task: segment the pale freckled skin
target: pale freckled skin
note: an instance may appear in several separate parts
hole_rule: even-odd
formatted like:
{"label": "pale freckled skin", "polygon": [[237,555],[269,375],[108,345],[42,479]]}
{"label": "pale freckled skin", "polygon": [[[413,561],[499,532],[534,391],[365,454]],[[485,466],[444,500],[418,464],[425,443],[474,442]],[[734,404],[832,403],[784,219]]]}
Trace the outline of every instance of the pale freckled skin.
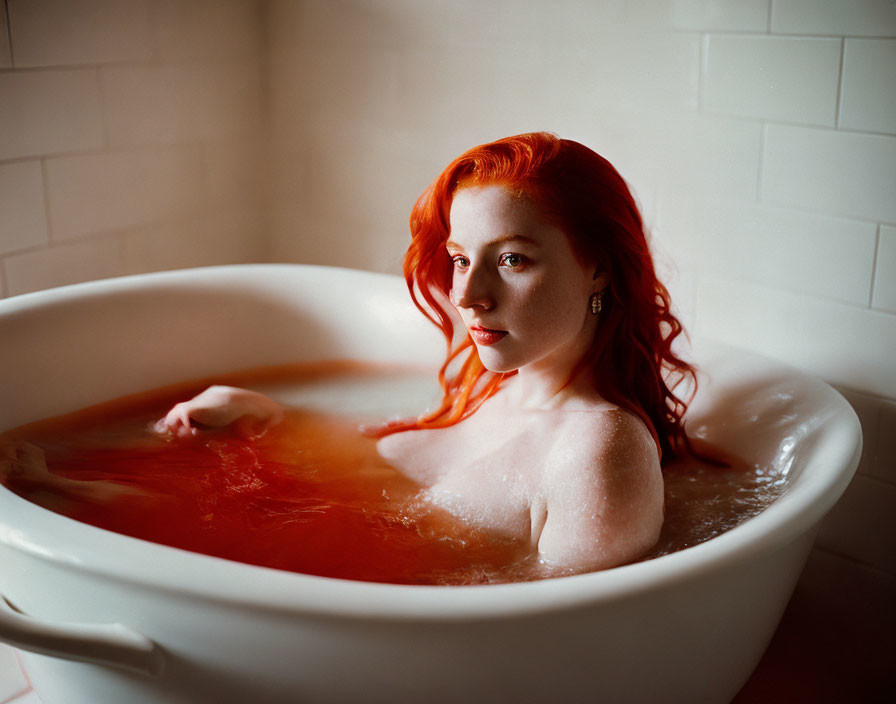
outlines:
{"label": "pale freckled skin", "polygon": [[260,393],[234,387],[216,385],[211,387],[189,400],[175,405],[166,415],[155,424],[156,432],[182,438],[195,436],[200,432],[195,423],[210,427],[219,427],[236,424],[240,432],[246,435],[259,435],[282,420],[284,416],[283,408],[276,402]]}
{"label": "pale freckled skin", "polygon": [[392,465],[428,486],[427,495],[433,502],[472,523],[510,537],[528,541],[544,562],[557,565],[600,569],[630,562],[649,550],[658,539],[663,517],[663,483],[655,444],[642,421],[606,403],[601,411],[570,410],[564,407],[508,414],[505,409],[487,409],[487,404],[474,415],[453,427],[437,430],[411,431],[390,435],[379,441],[378,450]]}
{"label": "pale freckled skin", "polygon": [[578,568],[602,569],[630,562],[645,553],[658,539],[663,519],[663,485],[656,445],[642,420],[601,399],[587,379],[578,378],[567,384],[574,366],[591,343],[598,320],[589,312],[589,296],[606,285],[606,276],[577,262],[564,234],[542,220],[532,204],[501,186],[462,189],[455,196],[451,211],[451,232],[447,248],[456,262],[451,301],[467,328],[478,326],[505,332],[497,343],[482,344],[472,335],[483,364],[490,370],[518,372],[472,416],[446,429],[409,431],[384,437],[378,444],[379,453],[400,470],[427,486],[427,496],[435,503],[474,524],[530,543],[544,562]]}

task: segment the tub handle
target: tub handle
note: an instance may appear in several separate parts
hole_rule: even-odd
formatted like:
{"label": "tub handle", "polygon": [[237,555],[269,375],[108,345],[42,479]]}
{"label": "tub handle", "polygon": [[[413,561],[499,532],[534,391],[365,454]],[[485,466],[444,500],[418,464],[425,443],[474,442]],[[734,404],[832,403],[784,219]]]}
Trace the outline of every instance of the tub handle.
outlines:
{"label": "tub handle", "polygon": [[13,605],[4,595],[0,594],[0,640],[14,647],[37,653],[65,659],[122,668],[151,676],[158,676],[162,671],[165,658],[161,648],[149,638],[138,632],[119,624],[88,624],[61,622],[45,622],[27,615]]}

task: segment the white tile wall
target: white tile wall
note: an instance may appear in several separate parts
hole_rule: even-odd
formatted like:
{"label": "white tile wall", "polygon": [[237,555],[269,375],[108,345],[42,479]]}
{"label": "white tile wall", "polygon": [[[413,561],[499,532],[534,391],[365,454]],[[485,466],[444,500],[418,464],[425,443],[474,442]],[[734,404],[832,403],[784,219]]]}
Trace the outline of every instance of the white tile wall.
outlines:
{"label": "white tile wall", "polygon": [[880,229],[872,303],[873,307],[896,314],[896,226],[881,225]]}
{"label": "white tile wall", "polygon": [[772,5],[771,32],[811,35],[837,35],[896,36],[896,4],[887,0],[773,0]]}
{"label": "white tile wall", "polygon": [[874,223],[855,221],[752,203],[713,200],[698,207],[694,223],[694,237],[690,243],[695,261],[707,271],[725,271],[730,276],[866,307],[870,295],[869,284],[874,266],[876,227]]}
{"label": "white tile wall", "polygon": [[[344,6],[324,0],[307,0],[300,3],[278,1],[272,4],[271,27],[277,39],[284,44],[296,46],[312,45],[316,48],[324,46],[345,49],[353,47],[357,50],[374,45],[387,45],[399,40],[410,41],[411,30],[420,13],[412,4],[402,3],[396,6],[397,14],[401,15],[401,24],[396,24],[389,7],[375,0],[349,9]],[[494,2],[483,6],[483,19],[487,20],[495,9]],[[443,3],[433,3],[428,10],[433,16],[442,11]],[[434,37],[430,35],[426,40],[433,41]],[[469,41],[471,37],[467,36],[462,40]],[[471,28],[472,33],[476,32],[478,28]]]}
{"label": "white tile wall", "polygon": [[44,245],[48,242],[47,224],[41,163],[37,161],[24,161],[4,164],[0,164],[0,255],[22,249]]}
{"label": "white tile wall", "polygon": [[[269,178],[264,168],[267,162],[262,156],[258,135],[248,134],[240,138],[215,141],[204,141],[202,148],[202,157],[205,175],[204,184],[207,190],[208,206],[215,211],[224,208],[231,210],[238,208],[248,213],[258,214],[266,199],[270,187]],[[253,237],[262,237],[264,232],[253,232]]]}
{"label": "white tile wall", "polygon": [[882,401],[880,407],[879,424],[880,432],[876,439],[874,455],[875,460],[870,472],[875,477],[887,481],[891,484],[896,484],[896,444],[896,401]]}
{"label": "white tile wall", "polygon": [[109,142],[112,146],[154,144],[170,145],[196,138],[204,126],[195,118],[192,108],[198,90],[201,101],[202,79],[200,67],[143,65],[102,69],[103,105],[108,127]]}
{"label": "white tile wall", "polygon": [[241,61],[219,61],[216,65],[198,64],[174,64],[107,68],[102,71],[103,103],[108,127],[109,145],[114,146],[152,144],[174,144],[193,140],[216,139],[250,132],[258,127],[261,96],[257,70]]}
{"label": "white tile wall", "polygon": [[[273,46],[269,53],[269,74],[267,78],[271,85],[277,85],[277,90],[269,91],[269,100],[270,114],[266,117],[269,121],[271,141],[276,141],[279,152],[292,154],[305,147],[309,140],[305,130],[295,130],[295,125],[302,122],[307,114],[308,97],[312,92],[306,87],[309,80],[306,76],[311,59],[306,60],[304,51],[284,46]],[[272,158],[273,169],[281,162],[295,169],[301,169],[304,165],[304,160],[292,158]]]}
{"label": "white tile wall", "polygon": [[729,343],[754,350],[782,360],[822,377],[830,382],[896,399],[896,375],[894,371],[893,351],[896,347],[896,316],[829,301],[805,294],[792,293],[779,289],[732,281],[703,274],[698,287],[697,330],[699,334],[715,337]]}
{"label": "white tile wall", "polygon": [[845,40],[845,46],[839,122],[840,127],[851,129],[896,134],[896,39],[851,39]]}
{"label": "white tile wall", "polygon": [[199,154],[194,150],[167,148],[149,151],[112,152],[100,154],[49,159],[46,165],[51,230],[53,238],[62,239],[153,223],[163,218],[181,216],[200,210],[203,203]]}
{"label": "white tile wall", "polygon": [[[896,483],[896,402],[882,397],[856,391],[841,386],[837,388],[850,403],[857,414],[863,430],[863,450],[857,473],[874,480],[864,487],[883,485],[885,494],[891,491]],[[830,519],[831,525],[826,527],[825,531],[829,539],[839,539],[838,533],[857,535],[850,527],[842,530],[836,527],[836,523],[853,521],[848,505],[856,503],[856,497],[861,495],[861,488],[845,500],[835,516]],[[839,551],[856,559],[868,548],[844,549],[841,544]],[[890,520],[888,515],[874,517],[866,516],[858,522],[873,521],[879,523]],[[882,568],[879,559],[868,559],[867,554],[864,561]],[[890,506],[885,505],[882,510],[889,515],[893,513]],[[866,511],[872,511],[870,503]]]}
{"label": "white tile wall", "polygon": [[[3,180],[0,237],[4,295],[95,277],[115,275],[138,266],[133,256],[135,234],[149,229],[178,230],[185,239],[202,230],[191,244],[166,241],[168,254],[143,255],[140,269],[180,266],[175,251],[194,264],[265,258],[263,205],[262,150],[266,148],[262,42],[265,3],[261,0],[9,0],[0,4],[0,75],[0,176]],[[217,229],[185,227],[190,219],[218,222]],[[7,11],[14,61],[6,63]],[[80,246],[66,245],[77,237]],[[60,265],[68,257],[70,269]]]}
{"label": "white tile wall", "polygon": [[31,156],[97,149],[103,145],[102,117],[99,88],[96,72],[91,69],[37,72],[0,72],[0,160]]}
{"label": "white tile wall", "polygon": [[661,185],[665,187],[677,187],[702,197],[719,197],[749,200],[756,198],[760,165],[761,125],[758,121],[710,116],[694,113],[664,114],[664,144],[659,152],[649,156],[659,159],[663,169]]}
{"label": "white tile wall", "polygon": [[703,106],[707,111],[765,118],[779,121],[834,126],[836,114],[841,43],[840,39],[779,37],[752,35],[721,35],[711,34],[706,36],[704,52]]}
{"label": "white tile wall", "polygon": [[[408,216],[415,200],[437,174],[414,160],[412,148],[388,137],[381,129],[342,130],[343,121],[335,121],[328,127],[317,125],[313,133],[321,140],[312,146],[309,160],[311,177],[308,182],[308,198],[316,205],[312,209],[315,215],[326,215],[343,224],[353,224],[362,231],[369,228],[370,220],[381,224],[382,232],[369,232],[367,237],[353,236],[343,244],[370,252],[387,247],[387,238],[398,237],[402,249],[406,237]],[[387,178],[382,177],[384,163],[394,164]],[[349,160],[354,167],[348,170],[340,167]],[[348,201],[354,205],[350,210],[345,207]]]}
{"label": "white tile wall", "polygon": [[260,54],[263,35],[263,7],[262,3],[239,0],[150,0],[150,11],[156,29],[156,41],[159,54],[168,61],[203,58],[218,58],[229,60],[237,56],[250,57]]}
{"label": "white tile wall", "polygon": [[896,485],[860,474],[854,478],[844,495],[823,522],[817,541],[818,545],[841,555],[847,555],[864,563],[877,566],[891,574],[896,573],[896,513],[891,509],[896,503]]}
{"label": "white tile wall", "polygon": [[671,9],[673,27],[677,29],[710,30],[720,31],[731,30],[754,32],[758,31],[763,32],[767,30],[770,4],[767,0],[673,0]]}
{"label": "white tile wall", "polygon": [[146,0],[7,0],[10,21],[15,30],[15,66],[21,68],[27,67],[90,64],[147,60],[152,57],[152,37]]}
{"label": "white tile wall", "polygon": [[[123,236],[122,252],[125,273],[132,274],[189,267],[251,262],[264,260],[267,250],[265,239],[258,234],[259,226],[258,221],[247,221],[241,210],[225,210],[215,216],[196,219],[186,219],[158,226],[128,232]],[[253,234],[246,236],[247,231]]]}
{"label": "white tile wall", "polygon": [[115,237],[102,237],[49,248],[30,251],[5,257],[3,261],[5,272],[8,294],[15,295],[57,286],[116,276],[123,273],[120,241]]}
{"label": "white tile wall", "polygon": [[763,165],[762,198],[777,203],[797,206],[834,214],[848,215],[875,220],[896,221],[896,137],[882,136],[770,124],[767,129]]}
{"label": "white tile wall", "polygon": [[649,2],[554,0],[549,6],[517,0],[500,0],[484,3],[479,0],[438,0],[423,3],[418,0],[369,0],[351,5],[323,0],[305,0],[300,4],[288,1],[274,3],[273,42],[305,46],[309,41],[352,51],[372,46],[401,45],[464,47],[506,47],[518,53],[520,40],[524,40],[529,47],[539,43],[555,47],[567,44],[583,44],[621,33],[664,31],[668,28],[669,10],[665,1]]}
{"label": "white tile wall", "polygon": [[693,268],[699,257],[694,243],[697,236],[698,203],[702,202],[702,197],[698,197],[689,189],[671,186],[664,186],[659,189],[658,200],[658,219],[652,233],[671,254],[679,267]]}

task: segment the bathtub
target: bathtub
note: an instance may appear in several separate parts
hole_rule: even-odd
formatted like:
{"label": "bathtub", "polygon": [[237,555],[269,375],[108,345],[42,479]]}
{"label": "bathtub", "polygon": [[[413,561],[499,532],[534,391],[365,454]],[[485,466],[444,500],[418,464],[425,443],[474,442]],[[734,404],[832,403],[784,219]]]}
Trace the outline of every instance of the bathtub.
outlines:
{"label": "bathtub", "polygon": [[[602,572],[530,583],[463,587],[415,587],[344,581],[259,568],[149,543],[81,524],[33,505],[0,486],[0,639],[22,649],[26,668],[44,704],[256,702],[521,702],[560,701],[725,703],[739,691],[767,647],[810,550],[818,523],[844,490],[857,465],[861,444],[859,424],[849,405],[826,384],[773,361],[706,341],[697,341],[694,352],[704,372],[689,427],[754,462],[776,464],[792,475],[792,487],[765,512],[711,541],[671,555]],[[402,279],[371,273],[310,266],[248,265],[152,274],[70,286],[0,301],[0,430],[145,389],[245,368],[334,357],[436,364],[445,352],[441,336],[411,305]]]}

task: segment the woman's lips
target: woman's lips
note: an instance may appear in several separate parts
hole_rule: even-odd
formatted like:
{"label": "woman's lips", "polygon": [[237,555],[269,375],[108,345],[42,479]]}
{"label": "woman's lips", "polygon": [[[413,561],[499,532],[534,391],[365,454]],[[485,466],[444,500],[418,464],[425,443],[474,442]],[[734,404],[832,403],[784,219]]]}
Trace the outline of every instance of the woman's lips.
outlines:
{"label": "woman's lips", "polygon": [[478,326],[472,326],[469,330],[471,336],[476,343],[482,345],[492,345],[498,342],[506,336],[508,332],[504,330],[495,330]]}

